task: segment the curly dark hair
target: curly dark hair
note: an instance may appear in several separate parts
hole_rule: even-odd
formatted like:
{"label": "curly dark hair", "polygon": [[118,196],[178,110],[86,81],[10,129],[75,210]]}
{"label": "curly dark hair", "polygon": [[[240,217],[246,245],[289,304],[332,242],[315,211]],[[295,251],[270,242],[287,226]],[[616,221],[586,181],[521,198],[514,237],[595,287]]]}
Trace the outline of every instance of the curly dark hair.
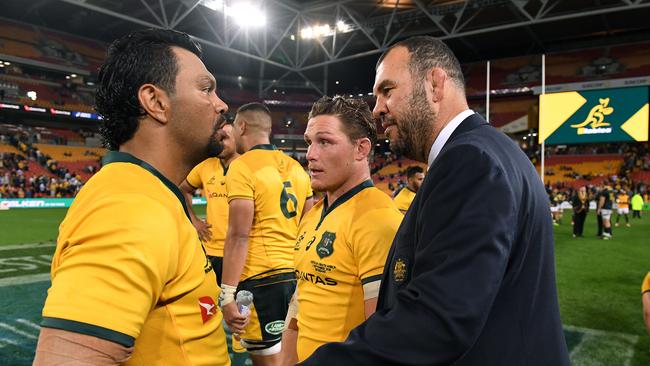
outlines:
{"label": "curly dark hair", "polygon": [[333,97],[324,96],[314,103],[309,114],[308,119],[321,115],[332,115],[337,117],[342,123],[344,130],[350,141],[366,137],[371,141],[371,145],[374,149],[377,139],[377,134],[376,125],[368,104],[364,100],[357,98],[348,98],[338,95]]}
{"label": "curly dark hair", "polygon": [[201,46],[184,33],[172,30],[156,29],[147,29],[133,32],[114,41],[109,47],[106,61],[100,68],[98,76],[98,86],[95,99],[97,112],[102,116],[103,120],[100,130],[105,147],[111,150],[117,150],[119,146],[132,138],[138,128],[140,118],[146,114],[140,104],[137,93],[142,84],[154,84],[172,95],[175,90],[175,81],[178,70],[177,60],[171,47],[175,46],[183,48],[201,57]]}

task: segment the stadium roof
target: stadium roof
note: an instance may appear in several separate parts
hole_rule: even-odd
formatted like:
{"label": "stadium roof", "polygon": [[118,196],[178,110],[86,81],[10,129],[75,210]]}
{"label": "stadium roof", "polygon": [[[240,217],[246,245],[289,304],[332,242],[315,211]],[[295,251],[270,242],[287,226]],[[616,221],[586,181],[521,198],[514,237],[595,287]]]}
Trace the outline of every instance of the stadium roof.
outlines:
{"label": "stadium roof", "polygon": [[[244,10],[244,20],[255,23],[248,27],[238,26],[234,7],[240,0],[51,0],[27,2],[23,0],[3,0],[2,16],[16,20],[102,41],[108,42],[132,30],[145,27],[173,28],[191,34],[203,44],[208,67],[217,75],[231,77],[261,91],[277,88],[309,88],[321,93],[369,91],[372,83],[374,64],[379,54],[395,41],[413,35],[427,34],[443,38],[463,62],[469,62],[514,56],[644,41],[650,40],[650,0],[341,0],[335,1],[313,0],[248,0],[254,7]],[[261,12],[266,20],[255,18],[257,12]]]}

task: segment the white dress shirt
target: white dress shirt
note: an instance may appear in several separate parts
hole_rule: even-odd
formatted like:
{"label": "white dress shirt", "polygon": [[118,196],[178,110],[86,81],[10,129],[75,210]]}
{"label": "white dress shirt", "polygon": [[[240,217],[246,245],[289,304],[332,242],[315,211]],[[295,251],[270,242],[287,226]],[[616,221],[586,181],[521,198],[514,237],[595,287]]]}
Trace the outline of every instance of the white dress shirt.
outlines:
{"label": "white dress shirt", "polygon": [[457,115],[442,129],[432,145],[428,158],[428,165],[430,168],[437,157],[449,138],[463,120],[475,113],[472,109],[467,109]]}

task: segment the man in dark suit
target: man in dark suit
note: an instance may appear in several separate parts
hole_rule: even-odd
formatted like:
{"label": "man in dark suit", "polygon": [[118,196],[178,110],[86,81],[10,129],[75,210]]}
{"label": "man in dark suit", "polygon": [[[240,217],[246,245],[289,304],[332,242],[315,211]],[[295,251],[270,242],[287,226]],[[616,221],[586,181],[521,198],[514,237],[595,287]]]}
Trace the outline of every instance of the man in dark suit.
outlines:
{"label": "man in dark suit", "polygon": [[345,342],[325,344],[300,365],[480,365],[485,366],[570,365],[560,319],[554,269],[553,230],[548,202],[542,183],[530,161],[517,145],[468,108],[461,69],[455,56],[442,42],[430,37],[414,37],[393,45],[379,60],[374,89],[377,99],[374,114],[381,120],[395,152],[429,164],[430,169],[395,238],[385,266],[376,313],[352,331]]}

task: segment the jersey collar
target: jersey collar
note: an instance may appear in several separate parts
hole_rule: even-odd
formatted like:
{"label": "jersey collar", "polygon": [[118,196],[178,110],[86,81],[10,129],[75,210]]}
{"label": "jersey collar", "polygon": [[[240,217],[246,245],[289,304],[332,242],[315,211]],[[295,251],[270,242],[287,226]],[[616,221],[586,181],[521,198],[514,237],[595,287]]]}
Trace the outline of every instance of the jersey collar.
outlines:
{"label": "jersey collar", "polygon": [[173,184],[170,180],[152,166],[146,162],[137,158],[134,156],[128,153],[116,151],[110,151],[103,157],[102,161],[103,165],[119,162],[130,163],[137,165],[148,171],[155,176],[169,189],[174,193],[179,200],[188,218],[190,217],[187,205],[183,195],[177,185]]}
{"label": "jersey collar", "polygon": [[336,208],[346,202],[358,193],[363,190],[374,186],[373,181],[369,179],[363,182],[346,192],[333,202],[332,206],[328,205],[327,195],[323,199],[323,209],[321,213],[321,217],[319,222],[316,228],[317,231],[321,224],[324,220],[326,216]]}
{"label": "jersey collar", "polygon": [[259,144],[254,146],[249,150],[258,150],[256,149],[265,150],[278,150],[278,148],[273,144]]}

